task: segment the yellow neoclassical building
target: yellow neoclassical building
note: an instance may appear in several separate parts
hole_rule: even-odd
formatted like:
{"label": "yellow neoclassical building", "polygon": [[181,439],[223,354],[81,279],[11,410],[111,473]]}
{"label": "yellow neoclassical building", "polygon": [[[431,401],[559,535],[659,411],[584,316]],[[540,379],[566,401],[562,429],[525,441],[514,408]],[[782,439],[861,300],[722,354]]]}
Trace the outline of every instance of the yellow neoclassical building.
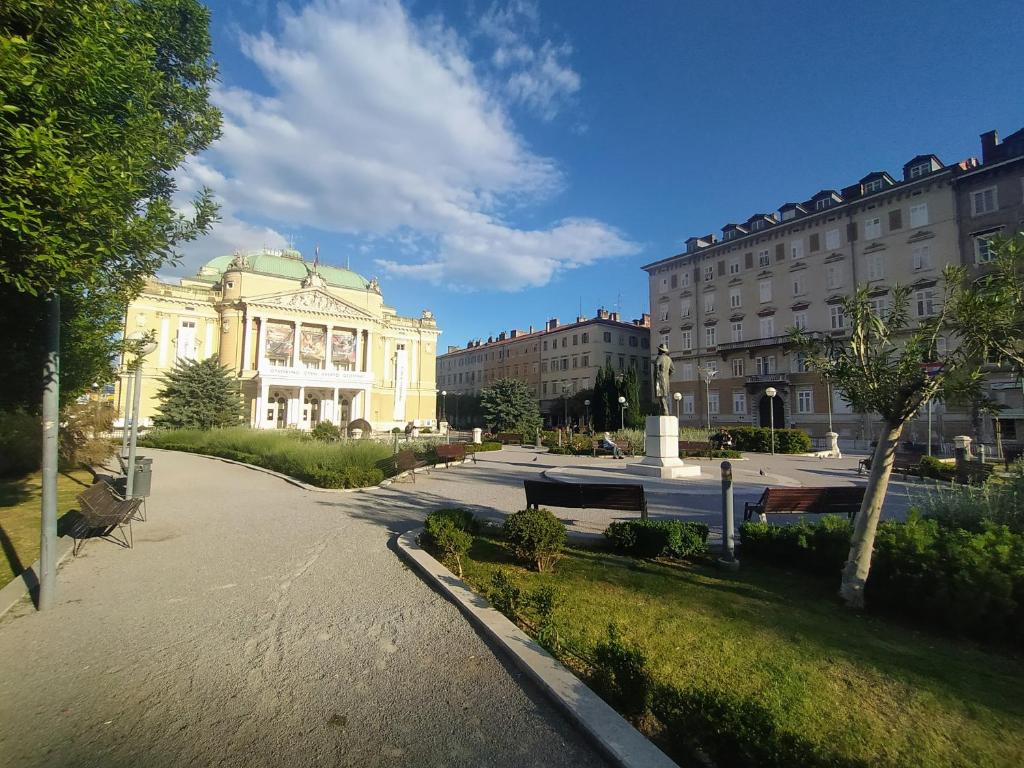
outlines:
{"label": "yellow neoclassical building", "polygon": [[[419,318],[403,317],[384,303],[379,284],[347,269],[307,262],[297,250],[266,250],[211,259],[194,277],[173,284],[152,279],[126,312],[125,333],[153,332],[158,347],[144,361],[139,424],[148,425],[158,406],[155,396],[163,376],[180,359],[204,359],[214,355],[239,378],[250,424],[261,429],[311,429],[322,420],[343,426],[358,419],[366,420],[374,430],[433,425],[436,415],[435,357],[439,332],[432,313],[425,309]],[[120,387],[117,396],[119,418],[125,407]]]}

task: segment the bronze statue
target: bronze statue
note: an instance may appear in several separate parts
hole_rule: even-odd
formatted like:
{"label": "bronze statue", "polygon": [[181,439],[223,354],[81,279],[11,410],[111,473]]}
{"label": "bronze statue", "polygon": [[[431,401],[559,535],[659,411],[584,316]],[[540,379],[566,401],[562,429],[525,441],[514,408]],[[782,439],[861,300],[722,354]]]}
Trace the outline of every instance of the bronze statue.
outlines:
{"label": "bronze statue", "polygon": [[654,374],[653,378],[654,392],[654,400],[659,406],[660,416],[671,416],[670,403],[670,381],[671,375],[675,370],[666,344],[661,344],[658,348],[658,354],[654,362]]}

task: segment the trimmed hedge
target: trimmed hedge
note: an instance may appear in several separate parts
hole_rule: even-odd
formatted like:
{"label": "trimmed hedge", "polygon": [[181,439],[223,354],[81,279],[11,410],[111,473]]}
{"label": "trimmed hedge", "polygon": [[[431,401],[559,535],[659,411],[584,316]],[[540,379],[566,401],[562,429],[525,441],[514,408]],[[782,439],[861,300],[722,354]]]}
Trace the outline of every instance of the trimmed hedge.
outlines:
{"label": "trimmed hedge", "polygon": [[469,443],[465,444],[465,450],[467,454],[482,452],[498,451],[502,449],[502,443],[490,441],[486,441],[479,444]]}
{"label": "trimmed hedge", "polygon": [[541,508],[521,510],[509,516],[503,526],[504,535],[510,547],[519,559],[533,566],[540,572],[552,569],[566,543],[565,525],[549,510]]}
{"label": "trimmed hedge", "polygon": [[917,466],[916,472],[920,477],[948,481],[955,480],[957,475],[955,464],[944,462],[932,456],[925,455],[921,457],[919,464]]}
{"label": "trimmed hedge", "polygon": [[[870,574],[864,591],[868,610],[906,619],[956,635],[970,636],[985,641],[1017,643],[1024,641],[1024,534],[1014,533],[1007,526],[985,521],[978,532],[951,528],[912,512],[907,522],[885,521],[878,526]],[[851,523],[843,518],[824,517],[816,524],[804,521],[786,526],[751,522],[740,526],[742,556],[837,578],[848,555]]]}
{"label": "trimmed hedge", "polygon": [[[763,427],[741,427],[730,427],[729,431],[734,441],[734,448],[740,451],[759,452],[766,453],[771,451],[771,429]],[[812,443],[809,435],[801,430],[775,428],[775,453],[794,454],[807,453],[812,450]]]}
{"label": "trimmed hedge", "polygon": [[472,544],[472,534],[480,528],[471,511],[460,508],[449,508],[435,511],[427,515],[423,531],[420,535],[419,540],[421,545],[439,556],[448,563],[454,563],[460,578],[462,577],[462,559],[468,552]]}
{"label": "trimmed hedge", "polygon": [[708,534],[708,526],[702,523],[690,521],[662,520],[631,520],[611,523],[603,533],[614,550],[640,558],[653,558],[661,556],[669,556],[681,559],[704,553]]}

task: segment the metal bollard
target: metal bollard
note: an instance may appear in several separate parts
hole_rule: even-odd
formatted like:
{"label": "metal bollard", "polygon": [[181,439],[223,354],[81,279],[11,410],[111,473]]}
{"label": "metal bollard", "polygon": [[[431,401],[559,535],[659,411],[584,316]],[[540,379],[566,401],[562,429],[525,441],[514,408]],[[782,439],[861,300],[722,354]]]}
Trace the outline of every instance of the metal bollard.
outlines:
{"label": "metal bollard", "polygon": [[721,465],[723,532],[722,555],[718,562],[722,566],[730,570],[737,570],[740,562],[735,558],[734,545],[734,516],[733,493],[733,473],[730,461],[723,461]]}

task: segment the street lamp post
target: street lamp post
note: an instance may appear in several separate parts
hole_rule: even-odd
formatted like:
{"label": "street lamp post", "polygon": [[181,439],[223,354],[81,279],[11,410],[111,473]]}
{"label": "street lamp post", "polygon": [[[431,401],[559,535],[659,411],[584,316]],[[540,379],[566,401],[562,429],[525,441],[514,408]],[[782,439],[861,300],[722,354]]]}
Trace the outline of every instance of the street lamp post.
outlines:
{"label": "street lamp post", "polygon": [[447,392],[443,389],[441,393],[442,397],[442,421],[447,421],[446,412],[446,398]]}
{"label": "street lamp post", "polygon": [[591,402],[589,399],[584,400],[585,410],[585,423],[589,431],[590,427],[589,409]]}
{"label": "street lamp post", "polygon": [[157,345],[153,340],[147,340],[139,346],[135,364],[134,390],[132,403],[131,432],[129,441],[125,498],[133,498],[135,467],[141,397],[142,369],[143,358],[155,350]]}
{"label": "street lamp post", "polygon": [[707,428],[710,432],[711,426],[710,387],[710,381],[717,373],[717,369],[711,367],[706,365],[702,365],[698,367],[698,373],[703,377],[706,387]]}
{"label": "street lamp post", "polygon": [[624,412],[627,406],[626,399],[623,395],[618,397],[618,402],[620,405],[620,430],[624,430]]}
{"label": "street lamp post", "polygon": [[770,418],[770,429],[771,451],[771,455],[774,455],[775,451],[774,430],[774,399],[778,391],[773,387],[769,387],[765,389],[765,394],[770,400],[769,408]]}
{"label": "street lamp post", "polygon": [[673,394],[673,398],[675,402],[676,415],[678,423],[680,416],[680,404],[682,397],[682,393],[677,391]]}

